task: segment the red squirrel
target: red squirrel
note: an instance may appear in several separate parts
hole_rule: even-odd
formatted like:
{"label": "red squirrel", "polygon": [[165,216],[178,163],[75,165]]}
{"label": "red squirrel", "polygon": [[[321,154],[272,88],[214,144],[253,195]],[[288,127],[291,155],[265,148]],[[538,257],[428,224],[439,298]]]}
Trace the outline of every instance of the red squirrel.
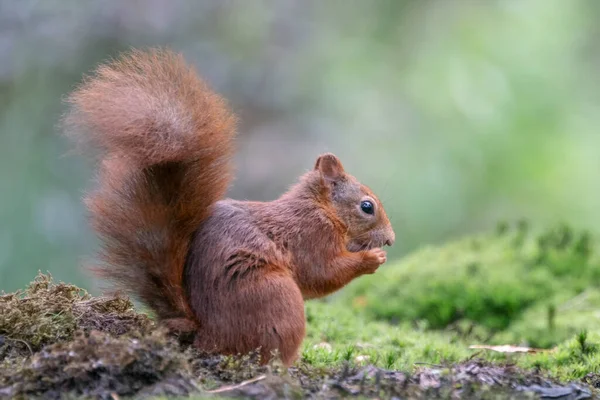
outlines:
{"label": "red squirrel", "polygon": [[179,54],[165,49],[133,50],[108,63],[101,65],[71,93],[67,100],[69,108],[64,120],[67,134],[94,152],[98,162],[98,185],[85,199],[92,225],[102,242],[101,256],[95,271],[151,308],[162,323],[173,331],[193,333],[195,347],[205,352],[229,355],[248,353],[259,349],[262,363],[268,362],[276,350],[284,365],[289,366],[296,360],[305,334],[304,300],[322,297],[336,291],[363,274],[373,274],[387,259],[381,247],[394,244],[395,234],[381,202],[371,190],[345,171],[340,159],[329,153],[319,156],[313,168],[277,200],[269,202],[239,201],[224,198],[232,177],[234,144],[237,120],[222,97],[213,92]]}

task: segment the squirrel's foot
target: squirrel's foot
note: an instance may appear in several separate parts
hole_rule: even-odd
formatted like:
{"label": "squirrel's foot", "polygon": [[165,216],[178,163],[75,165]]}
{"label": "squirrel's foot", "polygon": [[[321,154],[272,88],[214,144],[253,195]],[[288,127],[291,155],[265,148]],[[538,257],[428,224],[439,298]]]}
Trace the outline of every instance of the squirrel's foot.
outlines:
{"label": "squirrel's foot", "polygon": [[196,331],[197,327],[196,323],[192,320],[185,318],[172,318],[168,319],[165,319],[160,322],[164,325],[170,332],[180,334],[191,333]]}

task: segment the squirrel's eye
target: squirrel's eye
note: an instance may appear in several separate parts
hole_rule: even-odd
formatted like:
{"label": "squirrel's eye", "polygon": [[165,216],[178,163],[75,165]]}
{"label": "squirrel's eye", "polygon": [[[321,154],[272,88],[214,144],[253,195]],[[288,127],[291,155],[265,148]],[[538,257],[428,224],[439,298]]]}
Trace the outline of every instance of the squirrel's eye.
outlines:
{"label": "squirrel's eye", "polygon": [[371,215],[374,214],[374,206],[372,202],[367,200],[361,202],[361,210],[367,214]]}

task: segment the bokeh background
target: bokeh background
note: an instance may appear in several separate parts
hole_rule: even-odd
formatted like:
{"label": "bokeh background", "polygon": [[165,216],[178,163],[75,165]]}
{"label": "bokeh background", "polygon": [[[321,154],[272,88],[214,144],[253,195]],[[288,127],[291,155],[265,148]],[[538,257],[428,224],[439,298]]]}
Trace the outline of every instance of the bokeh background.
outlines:
{"label": "bokeh background", "polygon": [[92,174],[86,161],[69,153],[70,146],[56,128],[64,108],[62,98],[98,63],[131,47],[166,45],[184,54],[218,92],[226,96],[241,119],[236,180],[229,195],[242,199],[267,200],[278,196],[326,150],[340,155],[348,170],[380,194],[395,226],[398,241],[389,254],[395,259],[418,247],[493,228],[498,221],[525,218],[542,225],[562,221],[595,232],[600,225],[599,124],[600,2],[593,0],[448,0],[316,1],[284,0],[262,1],[106,0],[99,2],[72,0],[0,0],[0,290],[10,291],[25,286],[39,270],[51,272],[55,278],[91,288],[93,282],[79,266],[97,246],[80,200]]}

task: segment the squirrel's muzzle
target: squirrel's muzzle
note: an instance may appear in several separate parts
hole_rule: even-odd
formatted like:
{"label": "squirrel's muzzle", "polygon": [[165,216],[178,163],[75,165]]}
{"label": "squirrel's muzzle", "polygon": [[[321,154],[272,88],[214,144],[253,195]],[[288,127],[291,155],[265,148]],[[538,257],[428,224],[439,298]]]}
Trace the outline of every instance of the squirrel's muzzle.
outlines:
{"label": "squirrel's muzzle", "polygon": [[391,227],[391,226],[386,230],[385,237],[386,235],[386,240],[384,241],[385,245],[389,246],[391,247],[395,242],[395,233]]}

